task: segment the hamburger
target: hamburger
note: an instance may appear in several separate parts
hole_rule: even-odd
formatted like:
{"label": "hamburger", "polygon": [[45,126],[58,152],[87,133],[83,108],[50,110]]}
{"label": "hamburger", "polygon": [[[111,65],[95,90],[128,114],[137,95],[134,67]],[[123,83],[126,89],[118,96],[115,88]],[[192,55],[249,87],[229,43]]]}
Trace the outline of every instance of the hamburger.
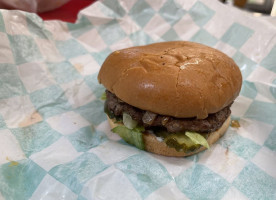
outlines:
{"label": "hamburger", "polygon": [[146,151],[167,156],[189,156],[204,150],[212,145],[225,133],[230,123],[231,105],[241,90],[242,77],[239,68],[232,59],[223,53],[213,48],[197,43],[182,41],[164,42],[128,48],[113,52],[105,60],[98,74],[98,80],[106,89],[105,111],[113,132],[117,134],[128,143]]}

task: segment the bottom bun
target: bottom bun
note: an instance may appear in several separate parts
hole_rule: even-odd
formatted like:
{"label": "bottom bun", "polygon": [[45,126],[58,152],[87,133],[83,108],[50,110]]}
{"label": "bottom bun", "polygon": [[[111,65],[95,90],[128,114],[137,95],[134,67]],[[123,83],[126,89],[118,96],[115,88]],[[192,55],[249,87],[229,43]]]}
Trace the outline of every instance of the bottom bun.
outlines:
{"label": "bottom bun", "polygon": [[[145,148],[146,151],[161,155],[175,157],[181,157],[190,156],[194,154],[196,154],[206,149],[206,148],[202,146],[194,151],[186,153],[184,152],[178,151],[174,148],[169,147],[166,143],[158,140],[154,134],[152,134],[145,132],[147,133],[143,133],[143,137]],[[216,142],[220,137],[222,137],[230,125],[231,117],[229,116],[223,124],[217,131],[211,132],[207,140],[207,141],[209,145],[210,146]],[[116,127],[117,125],[113,120],[108,117],[108,119],[109,123],[112,128]]]}

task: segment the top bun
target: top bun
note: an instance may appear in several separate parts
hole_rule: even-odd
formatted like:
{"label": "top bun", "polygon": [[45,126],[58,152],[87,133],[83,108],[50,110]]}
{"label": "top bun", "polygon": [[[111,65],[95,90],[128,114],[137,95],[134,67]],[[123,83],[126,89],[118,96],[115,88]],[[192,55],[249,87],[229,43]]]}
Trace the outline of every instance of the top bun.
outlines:
{"label": "top bun", "polygon": [[231,58],[219,51],[201,44],[191,42],[179,41],[173,42],[165,42],[129,48],[116,51],[110,54],[105,61],[102,66],[98,76],[99,82],[105,86],[107,90],[113,93],[123,101],[135,107],[153,112],[158,114],[171,116],[179,118],[185,118],[196,117],[199,119],[204,119],[211,113],[215,113],[232,103],[239,93],[241,88],[242,78],[239,68]]}

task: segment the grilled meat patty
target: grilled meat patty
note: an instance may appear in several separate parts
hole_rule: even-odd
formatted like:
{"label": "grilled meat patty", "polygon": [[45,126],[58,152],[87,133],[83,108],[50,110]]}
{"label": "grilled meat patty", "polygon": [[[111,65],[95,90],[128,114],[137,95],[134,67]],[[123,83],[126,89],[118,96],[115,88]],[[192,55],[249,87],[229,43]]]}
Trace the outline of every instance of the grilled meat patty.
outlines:
{"label": "grilled meat patty", "polygon": [[162,127],[167,129],[167,131],[172,133],[185,131],[189,131],[201,133],[208,133],[213,132],[219,129],[225,121],[231,114],[230,105],[217,112],[218,113],[209,114],[207,118],[203,119],[189,118],[177,118],[169,116],[161,115],[140,109],[130,105],[126,103],[121,100],[115,95],[107,90],[106,91],[106,96],[107,98],[105,104],[106,109],[112,114],[117,117],[121,118],[124,112],[130,115],[132,119],[138,122],[138,124],[143,126],[148,129],[151,127]]}

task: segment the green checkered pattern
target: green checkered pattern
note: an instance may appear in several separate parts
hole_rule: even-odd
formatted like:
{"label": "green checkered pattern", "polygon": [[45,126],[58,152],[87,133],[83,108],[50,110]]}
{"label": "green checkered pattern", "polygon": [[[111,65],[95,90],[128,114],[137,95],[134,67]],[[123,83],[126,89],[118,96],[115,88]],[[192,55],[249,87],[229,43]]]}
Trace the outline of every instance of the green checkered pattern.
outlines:
{"label": "green checkered pattern", "polygon": [[[162,0],[158,1],[144,0],[104,0],[95,3],[81,12],[76,24],[53,21],[44,22],[36,15],[18,11],[0,11],[0,168],[0,199],[8,200],[43,199],[121,199],[264,199],[268,200],[276,199],[276,28],[261,20],[212,0]],[[97,83],[97,74],[104,60],[110,52],[121,48],[170,40],[186,40],[202,43],[221,50],[234,59],[239,66],[243,75],[243,84],[241,92],[232,107],[232,118],[239,120],[241,128],[230,127],[224,137],[209,150],[187,158],[172,158],[155,155],[139,150],[127,144],[116,135],[111,133],[103,110],[103,102],[100,98],[105,89]]]}

